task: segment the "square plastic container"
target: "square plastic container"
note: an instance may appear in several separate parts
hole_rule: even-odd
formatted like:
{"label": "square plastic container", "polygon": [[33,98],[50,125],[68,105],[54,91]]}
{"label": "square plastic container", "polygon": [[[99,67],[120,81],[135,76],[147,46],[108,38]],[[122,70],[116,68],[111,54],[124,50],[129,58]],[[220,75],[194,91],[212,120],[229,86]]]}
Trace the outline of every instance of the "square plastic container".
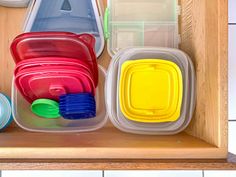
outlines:
{"label": "square plastic container", "polygon": [[179,8],[177,0],[126,0],[128,1],[120,0],[108,0],[107,7],[104,18],[104,30],[105,36],[108,41],[108,51],[111,56],[115,54],[120,50],[129,47],[140,47],[145,46],[164,47],[177,48],[179,43],[178,22]]}
{"label": "square plastic container", "polygon": [[13,117],[17,124],[22,128],[28,131],[41,132],[82,132],[93,131],[98,129],[104,126],[108,118],[107,113],[105,107],[105,100],[104,89],[106,74],[103,68],[99,66],[99,82],[96,93],[96,109],[97,107],[96,113],[96,117],[90,119],[68,120],[62,118],[56,119],[47,119],[39,117],[32,113],[30,108],[31,106],[23,97],[17,90],[13,82],[12,91],[12,105]]}
{"label": "square plastic container", "polygon": [[[166,135],[169,135],[178,133],[182,131],[187,127],[191,120],[195,107],[195,73],[193,65],[190,58],[184,53],[179,50],[175,49],[165,48],[129,48],[119,52],[114,56],[109,68],[107,77],[106,86],[106,100],[108,112],[112,122],[119,129],[123,131],[132,133],[141,134]],[[120,109],[119,102],[119,92],[118,92],[120,76],[120,69],[123,62],[129,60],[136,60],[137,58],[141,59],[150,58],[160,58],[175,62],[180,68],[182,72],[183,78],[183,98],[182,102],[181,115],[177,121],[173,122],[160,123],[156,124],[152,123],[141,123],[129,120],[123,115]]]}
{"label": "square plastic container", "polygon": [[[118,120],[125,123],[124,125],[129,125],[135,129],[140,128],[146,131],[148,126],[149,131],[154,131],[158,128],[159,131],[164,130],[164,131],[177,132],[177,131],[185,121],[189,121],[192,119],[187,119],[184,117],[188,116],[188,109],[190,109],[190,113],[192,113],[195,106],[195,73],[194,68],[192,62],[188,56],[184,53],[180,51],[175,49],[161,48],[134,48],[134,49],[130,48],[125,50],[124,54],[120,57],[119,62],[117,85],[119,88],[120,73],[121,67],[123,63],[128,60],[145,59],[146,57],[155,59],[157,57],[171,61],[177,63],[180,68],[182,72],[184,86],[183,89],[183,95],[181,115],[176,123],[169,123],[153,124],[141,124],[131,121],[126,121],[128,120],[122,113],[120,109],[119,102],[119,92],[117,92],[117,97],[118,105],[117,103]],[[191,105],[189,106],[188,101]],[[179,59],[182,58],[182,60]],[[189,116],[192,117],[192,115]]]}
{"label": "square plastic container", "polygon": [[95,0],[34,0],[34,1],[28,11],[28,14],[25,20],[24,31],[25,32],[53,31],[63,31],[77,33],[75,34],[88,33],[94,35],[96,39],[96,44],[95,48],[97,56],[101,54],[104,48],[104,37],[101,19],[99,12],[99,5],[100,1],[98,2]]}

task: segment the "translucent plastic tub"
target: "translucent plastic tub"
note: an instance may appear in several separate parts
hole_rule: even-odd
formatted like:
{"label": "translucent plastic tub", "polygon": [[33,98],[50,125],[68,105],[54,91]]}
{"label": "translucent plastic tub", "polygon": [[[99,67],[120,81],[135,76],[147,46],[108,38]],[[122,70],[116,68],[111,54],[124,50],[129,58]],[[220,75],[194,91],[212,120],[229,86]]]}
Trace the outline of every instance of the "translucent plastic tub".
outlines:
{"label": "translucent plastic tub", "polygon": [[96,39],[96,45],[95,49],[98,57],[101,54],[104,48],[104,37],[101,19],[99,13],[99,5],[100,1],[92,0],[34,0],[34,1],[28,11],[28,15],[25,20],[25,24],[24,29],[25,32],[52,31],[62,31],[71,32],[79,34],[84,33],[88,33],[94,35]]}
{"label": "translucent plastic tub", "polygon": [[12,92],[12,105],[13,115],[14,119],[19,126],[24,129],[28,131],[43,132],[82,132],[93,131],[98,129],[104,126],[108,118],[106,110],[105,102],[104,87],[105,82],[106,74],[103,68],[99,66],[99,83],[97,88],[96,99],[96,104],[97,108],[96,113],[96,117],[89,119],[71,120],[67,120],[63,118],[55,119],[47,119],[41,118],[35,115],[31,112],[30,105],[16,89],[13,83]]}
{"label": "translucent plastic tub", "polygon": [[178,26],[178,22],[179,8],[177,0],[136,0],[108,0],[108,4],[104,18],[104,25],[105,35],[108,41],[108,50],[111,56],[113,55],[122,49],[129,47],[156,46],[154,47],[166,47],[177,48],[179,41]]}
{"label": "translucent plastic tub", "polygon": [[[121,130],[127,132],[141,134],[175,134],[185,129],[191,120],[192,115],[195,107],[195,78],[194,69],[191,61],[187,55],[180,51],[175,49],[163,48],[130,48],[119,52],[118,54],[113,57],[113,60],[109,68],[107,77],[106,86],[106,96],[107,106],[110,118],[114,125]],[[128,60],[138,59],[147,58],[160,58],[168,60],[177,63],[180,68],[182,72],[184,84],[184,91],[183,100],[180,118],[174,122],[161,123],[155,124],[145,123],[141,123],[129,120],[123,115],[120,109],[119,102],[119,97],[118,93],[120,74],[120,67],[123,62]]]}

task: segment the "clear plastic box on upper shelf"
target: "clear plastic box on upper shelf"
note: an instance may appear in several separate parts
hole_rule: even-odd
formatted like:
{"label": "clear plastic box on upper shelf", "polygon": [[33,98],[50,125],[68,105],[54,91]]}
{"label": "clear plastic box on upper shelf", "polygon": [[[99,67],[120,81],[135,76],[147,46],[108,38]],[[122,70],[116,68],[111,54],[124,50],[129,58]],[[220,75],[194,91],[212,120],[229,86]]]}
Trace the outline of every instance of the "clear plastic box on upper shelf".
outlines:
{"label": "clear plastic box on upper shelf", "polygon": [[179,43],[178,21],[179,9],[177,0],[165,0],[161,1],[157,0],[108,0],[106,12],[104,16],[104,24],[105,36],[108,41],[108,50],[110,55],[114,55],[121,49],[129,47],[140,47],[145,46],[164,47],[177,48]]}
{"label": "clear plastic box on upper shelf", "polygon": [[96,39],[96,44],[95,48],[97,57],[102,53],[105,44],[103,30],[101,12],[99,12],[100,8],[101,1],[91,0],[33,0],[32,4],[28,10],[28,14],[26,17],[23,32],[55,31],[59,31],[72,32],[78,34],[84,33],[88,33],[94,35]]}

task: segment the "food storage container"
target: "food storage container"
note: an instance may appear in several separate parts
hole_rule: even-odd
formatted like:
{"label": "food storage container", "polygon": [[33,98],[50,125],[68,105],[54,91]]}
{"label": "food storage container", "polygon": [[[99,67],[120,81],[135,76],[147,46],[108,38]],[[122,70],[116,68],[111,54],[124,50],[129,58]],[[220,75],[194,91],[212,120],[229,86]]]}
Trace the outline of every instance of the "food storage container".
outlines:
{"label": "food storage container", "polygon": [[30,107],[31,107],[30,103],[26,101],[16,88],[13,82],[12,89],[12,105],[13,115],[14,119],[19,126],[24,129],[29,131],[42,132],[84,132],[96,130],[104,126],[107,121],[107,114],[105,104],[104,87],[106,74],[103,68],[99,65],[99,83],[96,92],[96,116],[90,119],[86,119],[68,120],[62,118],[54,119],[48,119],[42,118],[37,116],[32,113]]}
{"label": "food storage container", "polygon": [[155,47],[171,47],[177,48],[179,43],[178,22],[179,8],[177,0],[165,0],[161,1],[157,0],[129,0],[125,1],[121,0],[108,0],[107,7],[104,18],[104,32],[108,42],[108,51],[110,55],[114,55],[116,53],[121,49],[129,47],[156,46]]}
{"label": "food storage container", "polygon": [[[132,133],[143,134],[175,134],[184,130],[187,126],[191,120],[194,111],[195,105],[195,73],[193,65],[189,57],[185,53],[180,51],[181,50],[166,48],[129,48],[119,52],[114,56],[110,66],[108,70],[106,85],[106,95],[107,107],[109,115],[113,124],[118,128],[123,131]],[[135,60],[137,59],[154,58],[161,58],[170,61],[174,62],[180,67],[183,77],[183,97],[181,110],[181,114],[178,120],[174,122],[168,122],[155,124],[135,122],[128,119],[123,115],[120,109],[119,96],[119,91],[120,69],[123,62],[129,60]]]}
{"label": "food storage container", "polygon": [[52,31],[64,31],[76,33],[76,34],[87,33],[94,35],[96,39],[96,46],[95,48],[97,56],[101,54],[104,48],[104,37],[102,24],[100,15],[99,11],[100,1],[92,0],[34,0],[33,1],[32,5],[29,7],[28,14],[25,19],[24,32]]}
{"label": "food storage container", "polygon": [[4,95],[5,94],[0,93],[0,131],[4,130],[13,120],[11,108],[11,102],[8,96]]}

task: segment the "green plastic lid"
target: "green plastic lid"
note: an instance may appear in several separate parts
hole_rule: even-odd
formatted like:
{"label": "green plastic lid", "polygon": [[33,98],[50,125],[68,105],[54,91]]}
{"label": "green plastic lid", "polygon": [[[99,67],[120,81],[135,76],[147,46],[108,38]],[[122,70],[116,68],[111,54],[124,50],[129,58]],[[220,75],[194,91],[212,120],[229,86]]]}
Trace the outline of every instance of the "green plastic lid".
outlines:
{"label": "green plastic lid", "polygon": [[31,108],[32,112],[38,116],[45,118],[58,118],[62,116],[59,113],[59,104],[55,101],[48,99],[38,99],[36,100],[32,103]]}

